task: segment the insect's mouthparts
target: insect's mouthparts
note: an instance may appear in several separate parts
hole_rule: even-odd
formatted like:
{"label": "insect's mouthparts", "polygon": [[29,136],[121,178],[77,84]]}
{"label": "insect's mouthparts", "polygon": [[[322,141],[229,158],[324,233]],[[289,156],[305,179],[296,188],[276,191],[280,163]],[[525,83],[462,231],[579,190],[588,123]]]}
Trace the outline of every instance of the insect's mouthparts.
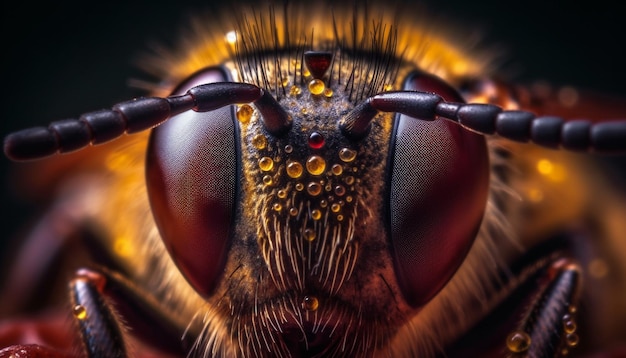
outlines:
{"label": "insect's mouthparts", "polygon": [[306,323],[301,326],[294,324],[289,324],[284,327],[282,337],[287,349],[292,357],[306,357],[319,356],[321,355],[332,346],[332,339],[330,336],[330,330],[321,330],[317,329],[310,323]]}

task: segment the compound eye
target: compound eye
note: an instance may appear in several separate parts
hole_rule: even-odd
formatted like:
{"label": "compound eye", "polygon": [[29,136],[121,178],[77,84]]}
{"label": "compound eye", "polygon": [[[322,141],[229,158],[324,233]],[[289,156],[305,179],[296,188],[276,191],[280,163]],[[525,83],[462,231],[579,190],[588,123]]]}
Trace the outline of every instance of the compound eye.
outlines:
{"label": "compound eye", "polygon": [[[417,120],[404,115],[398,115],[395,128],[390,185],[390,206],[391,234],[395,268],[402,289],[408,303],[416,307],[425,304],[446,284],[462,262],[474,240],[482,219],[486,203],[489,177],[488,159],[485,140],[482,136],[472,133],[453,123],[442,120],[429,121]],[[418,73],[412,75],[406,80],[404,89],[438,93],[447,101],[462,102],[461,97],[447,84],[434,76]]]}
{"label": "compound eye", "polygon": [[[203,113],[188,111],[174,117],[152,131],[148,149],[146,169],[148,193],[154,217],[161,236],[173,260],[194,289],[205,297],[211,294],[223,269],[232,227],[237,188],[238,158],[236,142],[238,137],[232,105],[216,110]],[[219,68],[211,68],[193,75],[180,86],[173,94],[182,94],[190,88],[203,83],[229,81],[225,71]]]}

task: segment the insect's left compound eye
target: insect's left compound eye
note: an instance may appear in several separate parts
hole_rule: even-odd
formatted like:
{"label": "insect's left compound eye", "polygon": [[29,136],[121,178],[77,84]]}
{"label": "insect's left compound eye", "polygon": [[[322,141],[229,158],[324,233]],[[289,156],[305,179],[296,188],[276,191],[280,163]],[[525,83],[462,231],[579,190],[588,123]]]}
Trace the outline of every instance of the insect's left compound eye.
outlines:
{"label": "insect's left compound eye", "polygon": [[[441,120],[429,121],[416,120],[405,115],[398,115],[394,131],[389,205],[392,243],[397,276],[405,297],[411,305],[420,306],[429,301],[448,281],[463,261],[473,242],[483,217],[487,196],[489,172],[485,138],[448,121]],[[448,101],[462,102],[462,98],[445,82],[429,74],[415,73],[405,81],[405,89],[436,93]]]}
{"label": "insect's left compound eye", "polygon": [[[198,293],[206,297],[211,293],[218,277],[223,270],[233,219],[237,189],[238,159],[236,142],[238,137],[232,105],[208,112],[188,111],[174,117],[152,131],[148,151],[146,169],[148,191],[154,217],[162,238],[172,258],[186,278]],[[175,94],[181,94],[198,84],[228,81],[227,73],[217,67],[199,72],[178,87]]]}

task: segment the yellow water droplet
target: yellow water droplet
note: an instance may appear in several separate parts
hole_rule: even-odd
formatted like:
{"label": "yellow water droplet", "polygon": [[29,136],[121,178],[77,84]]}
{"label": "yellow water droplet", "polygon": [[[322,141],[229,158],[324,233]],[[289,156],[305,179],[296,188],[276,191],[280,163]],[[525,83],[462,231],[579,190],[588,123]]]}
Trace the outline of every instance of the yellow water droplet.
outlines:
{"label": "yellow water droplet", "polygon": [[332,97],[334,93],[332,89],[328,88],[326,88],[323,93],[325,97],[330,98]]}
{"label": "yellow water droplet", "polygon": [[286,191],[281,189],[277,192],[277,196],[282,199],[286,198],[287,194],[287,192]]}
{"label": "yellow water droplet", "polygon": [[564,331],[567,333],[573,333],[576,331],[577,327],[576,323],[571,319],[564,321],[563,325],[564,327]]}
{"label": "yellow water droplet", "polygon": [[308,85],[309,90],[311,94],[315,95],[319,95],[323,93],[325,89],[325,85],[323,81],[319,79],[313,79]]}
{"label": "yellow water droplet", "polygon": [[327,207],[328,203],[326,200],[321,200],[320,202],[320,206],[323,208]]}
{"label": "yellow water droplet", "polygon": [[343,221],[344,217],[344,216],[340,214],[338,215],[337,215],[336,219],[339,221]]}
{"label": "yellow water droplet", "polygon": [[300,95],[302,91],[300,87],[293,85],[290,89],[290,95],[295,96],[296,96]]}
{"label": "yellow water droplet", "polygon": [[529,335],[525,332],[521,331],[515,331],[507,336],[506,343],[507,347],[511,352],[515,353],[519,353],[524,352],[528,350],[531,344],[531,339]]}
{"label": "yellow water droplet", "polygon": [[85,307],[81,305],[75,305],[73,308],[72,312],[75,317],[80,320],[83,320],[87,318],[87,311]]}
{"label": "yellow water droplet", "polygon": [[352,176],[349,176],[345,177],[344,181],[347,185],[351,185],[355,182],[355,178]]}
{"label": "yellow water droplet", "polygon": [[325,160],[322,157],[318,156],[312,156],[307,159],[306,166],[308,172],[313,175],[320,175],[324,173],[326,166]]}
{"label": "yellow water droplet", "polygon": [[565,336],[565,340],[567,344],[569,347],[573,347],[577,346],[579,342],[579,338],[577,334],[575,333],[570,333]]}
{"label": "yellow water droplet", "polygon": [[301,108],[300,112],[303,114],[307,114],[308,113],[308,109],[306,108]]}
{"label": "yellow water droplet", "polygon": [[337,176],[342,174],[343,170],[343,168],[342,166],[338,164],[334,164],[331,169],[332,173]]}
{"label": "yellow water droplet", "polygon": [[315,209],[311,211],[311,216],[313,220],[317,220],[321,219],[322,215],[320,210],[316,209]]}
{"label": "yellow water droplet", "polygon": [[236,114],[238,119],[241,123],[246,124],[248,123],[254,111],[254,110],[251,106],[247,104],[242,104],[238,109]]}
{"label": "yellow water droplet", "polygon": [[338,196],[343,196],[345,193],[345,187],[344,187],[340,185],[336,185],[334,189],[334,193]]}
{"label": "yellow water droplet", "polygon": [[391,91],[393,89],[393,85],[389,84],[385,84],[383,89],[385,90],[383,91]]}
{"label": "yellow water droplet", "polygon": [[331,211],[335,212],[335,213],[340,211],[341,210],[341,206],[339,204],[335,203],[331,205]]}
{"label": "yellow water droplet", "polygon": [[342,161],[347,162],[352,162],[356,157],[356,151],[348,148],[341,148],[339,152],[339,156]]}
{"label": "yellow water droplet", "polygon": [[302,304],[302,308],[303,308],[308,311],[316,311],[319,307],[319,301],[316,297],[312,296],[305,296],[303,299]]}
{"label": "yellow water droplet", "polygon": [[267,157],[262,157],[259,161],[259,168],[263,171],[270,171],[272,170],[274,166],[274,162],[271,158]]}
{"label": "yellow water droplet", "polygon": [[272,185],[273,181],[272,177],[268,175],[265,175],[263,178],[263,183],[268,186],[271,185]]}
{"label": "yellow water droplet", "polygon": [[292,216],[297,216],[298,214],[298,209],[297,209],[293,207],[289,209],[289,214]]}
{"label": "yellow water droplet", "polygon": [[346,198],[346,202],[351,202],[353,201],[353,197],[351,196],[347,196]]}
{"label": "yellow water droplet", "polygon": [[316,237],[315,234],[314,230],[310,229],[305,229],[304,232],[304,237],[307,241],[311,242],[315,240]]}
{"label": "yellow water droplet", "polygon": [[272,207],[274,211],[278,211],[278,212],[282,210],[282,205],[278,203],[273,204],[273,207]]}
{"label": "yellow water droplet", "polygon": [[258,134],[254,136],[252,140],[252,145],[256,148],[260,150],[265,149],[267,145],[267,139],[264,135],[260,134]]}
{"label": "yellow water droplet", "polygon": [[308,194],[312,196],[316,196],[320,194],[322,190],[322,186],[319,183],[315,182],[311,182],[307,184],[307,190]]}
{"label": "yellow water droplet", "polygon": [[285,87],[289,84],[289,80],[288,78],[284,78],[282,82],[283,87]]}
{"label": "yellow water droplet", "polygon": [[304,189],[304,185],[301,183],[296,183],[295,187],[297,191],[302,191]]}
{"label": "yellow water droplet", "polygon": [[303,171],[303,166],[298,162],[291,162],[287,164],[286,170],[289,177],[294,178],[298,178],[302,175]]}

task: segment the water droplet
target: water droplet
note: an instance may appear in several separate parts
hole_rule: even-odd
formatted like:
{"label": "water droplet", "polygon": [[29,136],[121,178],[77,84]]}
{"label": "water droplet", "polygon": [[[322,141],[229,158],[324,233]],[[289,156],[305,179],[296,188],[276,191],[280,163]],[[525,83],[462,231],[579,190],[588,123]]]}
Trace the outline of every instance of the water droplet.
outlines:
{"label": "water droplet", "polygon": [[295,187],[297,191],[302,191],[304,189],[304,185],[301,183],[296,183]]}
{"label": "water droplet", "polygon": [[315,209],[311,211],[311,216],[313,220],[320,220],[322,216],[321,210]]}
{"label": "water droplet", "polygon": [[324,173],[326,165],[325,161],[322,157],[318,156],[312,156],[307,159],[306,166],[308,172],[313,175],[320,175]]}
{"label": "water droplet", "polygon": [[506,343],[507,347],[511,352],[516,353],[526,352],[529,348],[531,343],[531,339],[529,335],[525,332],[521,331],[515,331],[507,336]]}
{"label": "water droplet", "polygon": [[264,135],[260,134],[258,134],[254,136],[252,140],[252,145],[256,148],[260,150],[265,149],[267,145],[267,139]]}
{"label": "water droplet", "polygon": [[85,307],[81,305],[75,305],[72,310],[73,315],[78,319],[81,320],[83,320],[87,318],[87,311]]}
{"label": "water droplet", "polygon": [[287,194],[287,192],[286,191],[281,189],[277,192],[277,196],[282,199],[286,198]]}
{"label": "water droplet", "polygon": [[332,211],[336,213],[340,211],[341,210],[341,206],[339,204],[335,203],[331,205],[331,211]]}
{"label": "water droplet", "polygon": [[353,197],[351,196],[347,196],[346,198],[346,202],[350,203],[351,202],[353,201]]}
{"label": "water droplet", "polygon": [[316,196],[320,194],[322,190],[322,188],[320,184],[316,182],[311,182],[307,184],[307,190],[308,194],[312,196]]}
{"label": "water droplet", "polygon": [[328,203],[326,200],[321,200],[320,202],[320,206],[323,208],[327,207]]}
{"label": "water droplet", "polygon": [[289,214],[292,216],[297,216],[298,214],[298,209],[297,209],[293,207],[289,209]]}
{"label": "water droplet", "polygon": [[274,165],[274,162],[271,158],[267,157],[262,157],[259,161],[259,168],[263,171],[267,171],[265,172],[272,170]]}
{"label": "water droplet", "polygon": [[254,110],[251,106],[247,104],[242,104],[238,109],[236,114],[238,119],[241,123],[246,124],[248,123],[254,111]]}
{"label": "water droplet", "polygon": [[339,214],[340,215],[336,215],[338,216],[336,217],[338,221],[343,221],[344,217],[343,215]]}
{"label": "water droplet", "polygon": [[565,336],[565,340],[567,344],[569,347],[573,347],[577,346],[579,342],[579,338],[577,334],[575,333],[570,333]]}
{"label": "water droplet", "polygon": [[326,88],[323,93],[325,97],[330,98],[332,97],[334,93],[332,89],[328,88]]}
{"label": "water droplet", "polygon": [[344,195],[346,190],[345,189],[343,186],[339,185],[336,185],[334,189],[334,193],[338,196],[342,196]]}
{"label": "water droplet", "polygon": [[337,176],[342,174],[343,170],[343,168],[342,166],[338,164],[334,164],[331,169],[332,173]]}
{"label": "water droplet", "polygon": [[288,176],[292,178],[298,178],[302,175],[303,171],[303,166],[298,162],[292,162],[288,163],[286,168]]}
{"label": "water droplet", "polygon": [[569,320],[564,321],[563,325],[564,327],[564,331],[567,333],[573,333],[576,331],[577,327],[576,323],[572,320],[571,319]]}
{"label": "water droplet", "polygon": [[313,149],[319,149],[323,147],[325,142],[324,138],[321,134],[317,132],[313,132],[309,137],[308,142],[309,146]]}
{"label": "water droplet", "polygon": [[282,205],[278,203],[274,203],[272,208],[274,209],[272,210],[278,211],[278,212],[282,210]]}
{"label": "water droplet", "polygon": [[289,154],[290,152],[291,154],[293,150],[293,146],[291,145],[286,145],[284,148],[285,152]]}
{"label": "water droplet", "polygon": [[347,185],[351,185],[355,182],[355,178],[352,176],[346,176],[344,180],[344,181]]}
{"label": "water droplet", "polygon": [[323,93],[325,89],[325,85],[323,81],[319,79],[313,79],[308,85],[309,90],[311,94],[315,95],[319,95]]}
{"label": "water droplet", "polygon": [[304,237],[307,241],[311,242],[315,240],[316,237],[315,234],[314,230],[308,228],[304,230]]}
{"label": "water droplet", "polygon": [[352,162],[356,157],[356,151],[348,148],[341,148],[339,152],[339,157],[342,161],[347,162]]}
{"label": "water droplet", "polygon": [[317,310],[319,306],[319,302],[317,298],[313,296],[305,296],[303,299],[302,304],[302,308],[308,311],[315,311]]}
{"label": "water droplet", "polygon": [[268,175],[265,175],[263,178],[263,183],[268,186],[271,185],[272,185],[273,181],[272,177]]}

